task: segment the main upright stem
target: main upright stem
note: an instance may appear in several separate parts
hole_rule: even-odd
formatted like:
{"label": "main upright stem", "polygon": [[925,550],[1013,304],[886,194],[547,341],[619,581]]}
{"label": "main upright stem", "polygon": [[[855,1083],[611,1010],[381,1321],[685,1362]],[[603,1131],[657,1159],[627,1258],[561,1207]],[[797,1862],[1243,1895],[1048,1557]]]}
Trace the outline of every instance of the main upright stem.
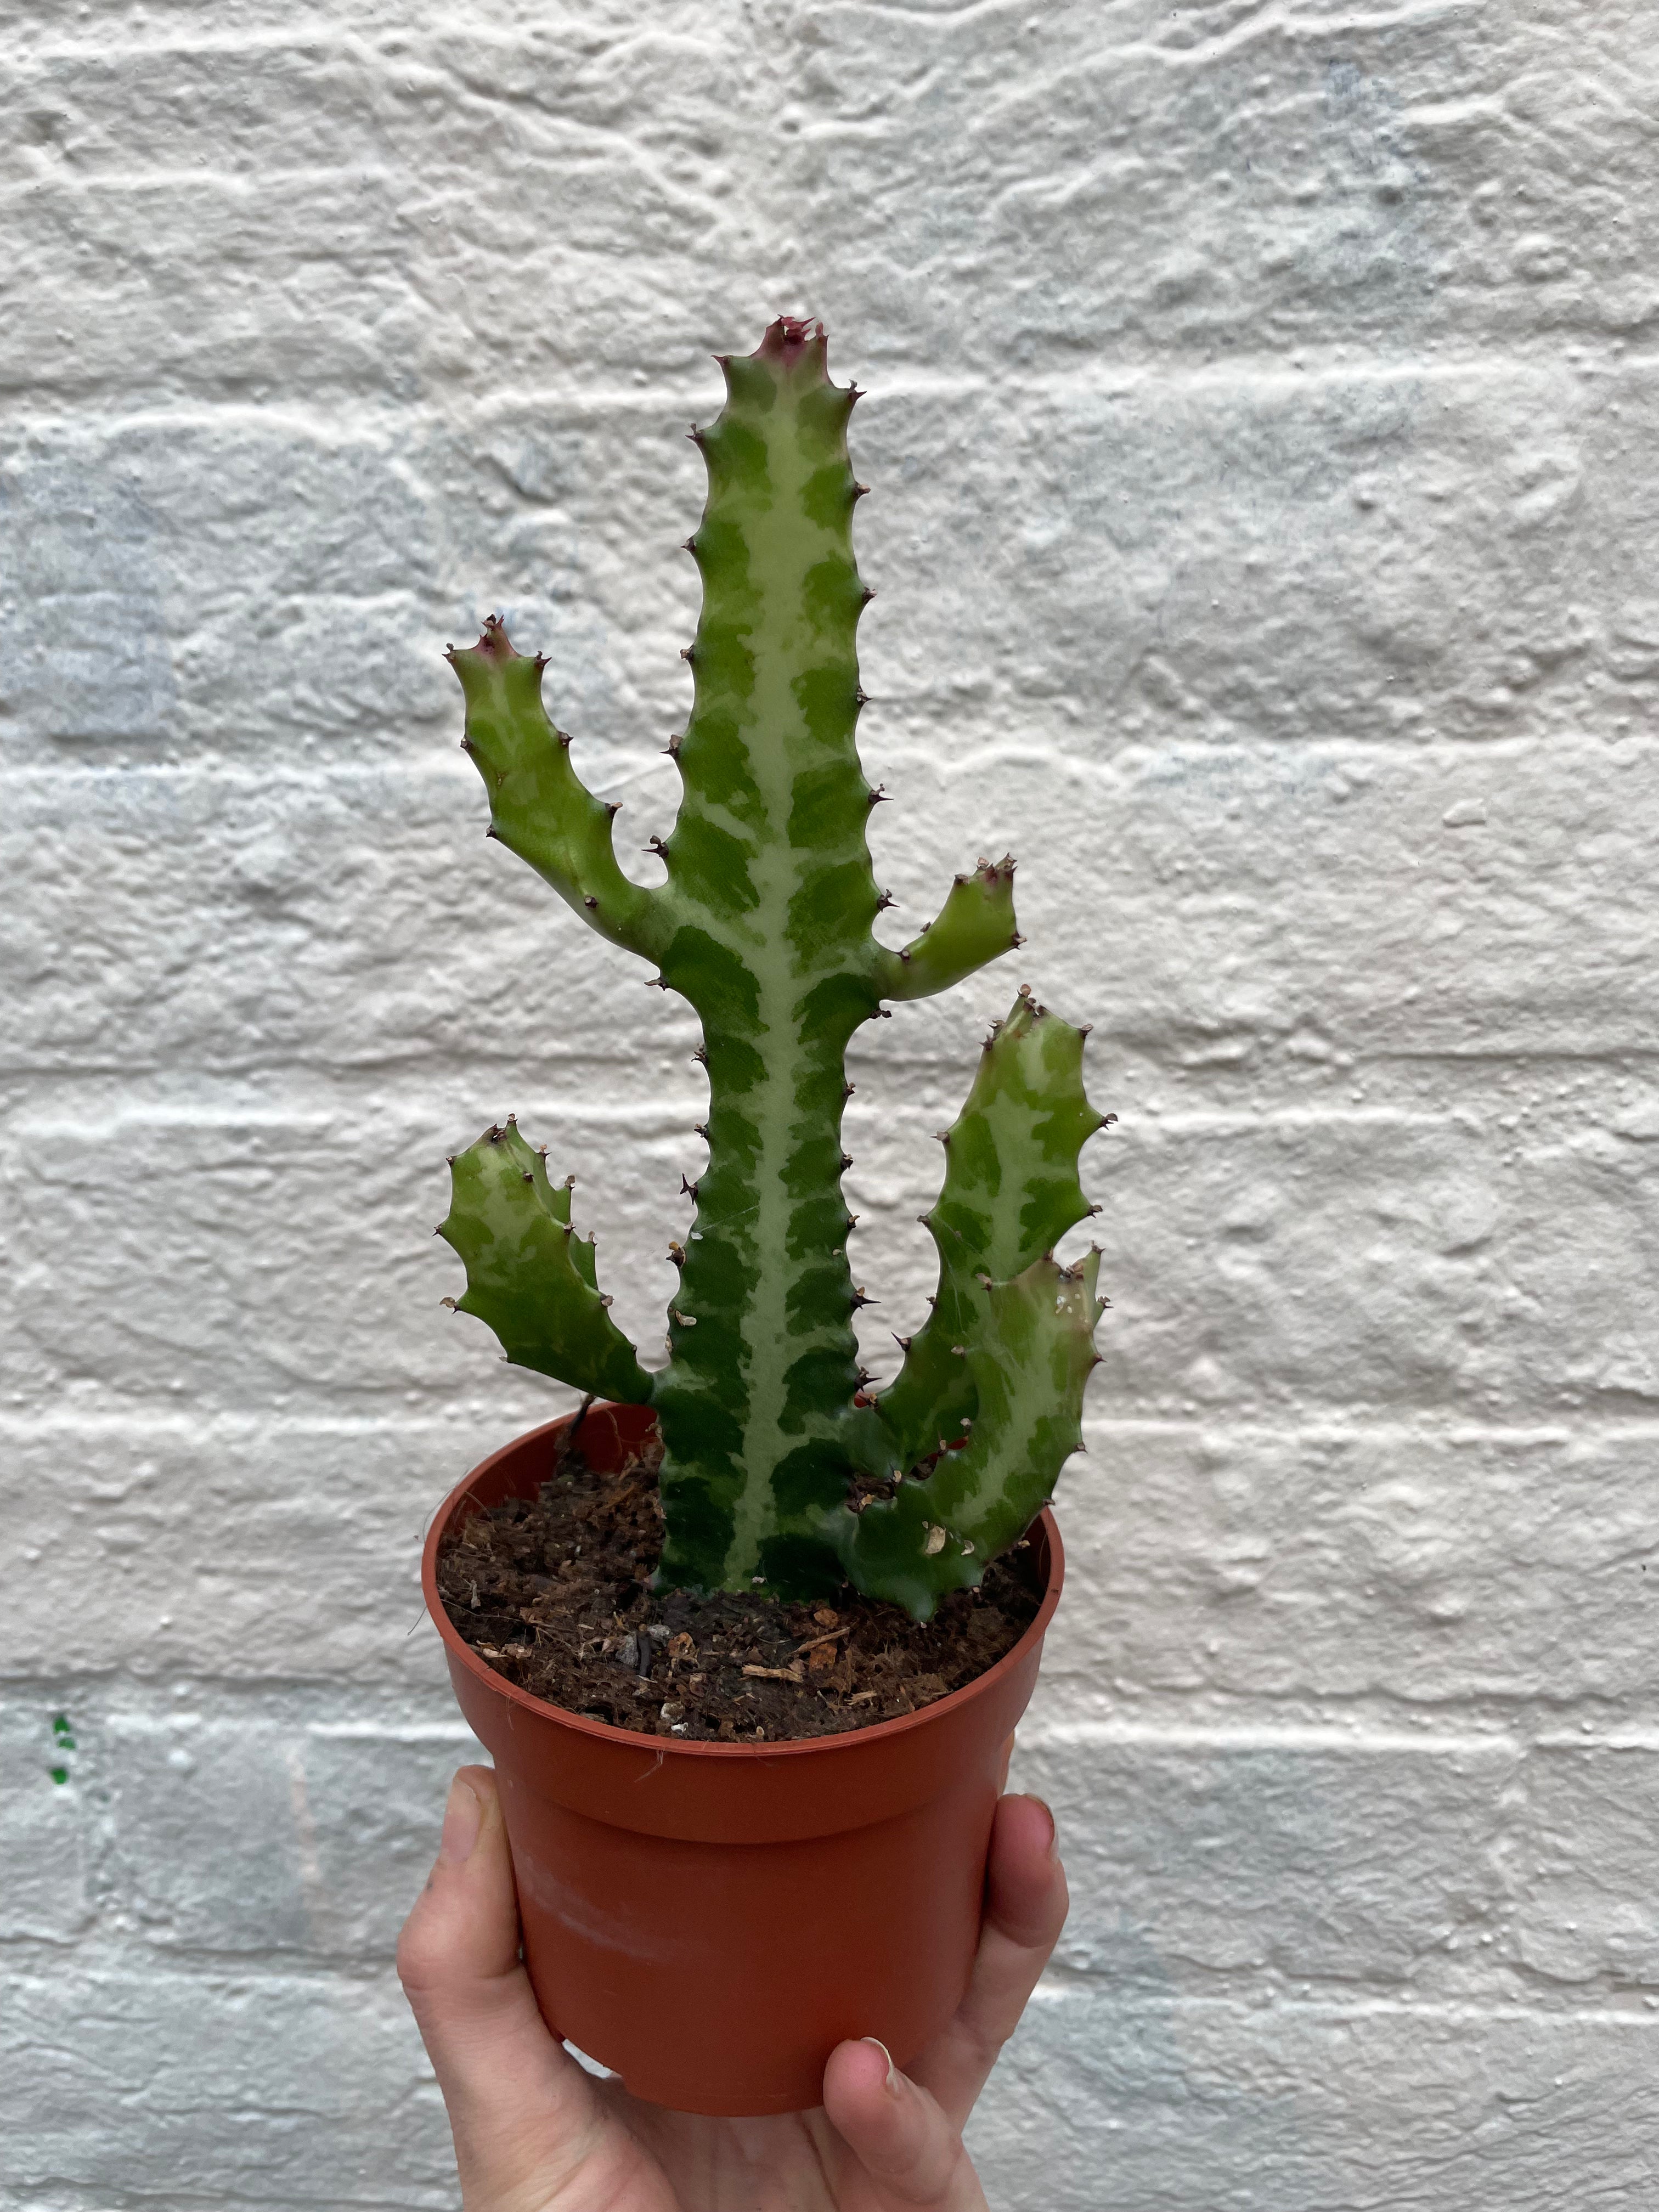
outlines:
{"label": "main upright stem", "polygon": [[670,1364],[654,1391],[665,1442],[665,1580],[736,1588],[753,1576],[834,1585],[841,1571],[817,1528],[848,1489],[846,1427],[858,1378],[841,1133],[848,1038],[880,1005],[879,951],[870,929],[880,903],[865,832],[872,799],[854,742],[860,702],[854,629],[868,595],[857,575],[849,525],[858,495],[844,435],[856,393],[829,384],[822,337],[799,325],[774,324],[757,356],[725,361],[728,402],[714,425],[694,434],[708,465],[708,503],[690,545],[702,576],[705,600],[690,658],[696,703],[676,752],[685,790],[665,854],[672,896],[684,910],[660,962],[663,980],[687,997],[702,1019],[710,1092],[708,1153],[669,1329]]}

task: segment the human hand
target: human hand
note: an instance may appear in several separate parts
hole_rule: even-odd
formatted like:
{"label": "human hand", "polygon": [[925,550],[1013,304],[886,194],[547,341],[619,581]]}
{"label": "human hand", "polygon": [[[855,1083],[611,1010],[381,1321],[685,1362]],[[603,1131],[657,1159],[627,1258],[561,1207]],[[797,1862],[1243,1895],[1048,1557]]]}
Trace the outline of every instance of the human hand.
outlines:
{"label": "human hand", "polygon": [[445,2098],[454,2137],[465,2212],[984,2212],[986,2200],[961,2140],[961,2129],[1057,1941],[1068,1902],[1050,1814],[1038,1799],[1005,1796],[997,1808],[988,1872],[986,1919],[969,1990],[953,2021],[902,2075],[875,2041],[843,2041],[828,2060],[823,2106],[810,2112],[746,2119],[704,2118],[647,2105],[581,2069],[544,2025],[519,1950],[518,1916],[508,1846],[493,1771],[465,1766],[452,1785],[436,1865],[400,1936],[398,1967]]}

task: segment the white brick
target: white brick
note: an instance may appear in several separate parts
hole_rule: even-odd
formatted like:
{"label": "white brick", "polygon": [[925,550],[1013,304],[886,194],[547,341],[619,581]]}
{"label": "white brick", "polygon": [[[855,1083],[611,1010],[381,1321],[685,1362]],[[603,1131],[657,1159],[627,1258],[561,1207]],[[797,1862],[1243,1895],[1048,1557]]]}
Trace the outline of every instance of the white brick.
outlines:
{"label": "white brick", "polygon": [[70,1944],[92,1924],[96,1909],[91,1889],[93,1846],[84,1796],[76,1784],[85,1747],[83,1724],[43,1688],[38,1694],[0,1699],[0,1756],[6,1778],[0,1801],[0,1851],[8,1872],[0,1891],[0,1943],[26,1940]]}
{"label": "white brick", "polygon": [[1442,1741],[1220,1728],[1167,1737],[1156,1730],[1026,1727],[1021,1737],[1012,1785],[1036,1791],[1054,1808],[1076,1900],[1056,1960],[1067,1972],[1108,1977],[1114,1989],[1140,1985],[1206,1996],[1254,1982],[1364,1984],[1426,1993],[1482,1967],[1500,1936],[1506,1887],[1501,1857],[1504,1793],[1519,1763],[1514,1746],[1468,1738]]}
{"label": "white brick", "polygon": [[1651,1553],[1654,1440],[1643,1426],[1486,1432],[1480,1429],[1309,1427],[1279,1433],[1220,1423],[1091,1428],[1091,1453],[1066,1471],[1058,1504],[1067,1552],[1067,1589],[1045,1651],[1044,1696],[1055,1719],[1197,1709],[1214,1717],[1306,1719],[1327,1712],[1534,1711],[1546,1719],[1581,1702],[1592,1713],[1609,1702],[1651,1717],[1659,1709],[1659,1686],[1644,1567]]}
{"label": "white brick", "polygon": [[1471,2212],[1637,2204],[1648,2189],[1651,2161],[1648,2122],[1657,2023],[1650,2014],[1406,2005],[1200,2004],[1068,1986],[1034,2006],[997,2073],[969,2136],[993,2204],[1060,2212],[1388,2212],[1419,2204]]}
{"label": "white brick", "polygon": [[[204,1423],[196,1417],[56,1425],[8,1443],[9,1528],[18,1563],[0,1630],[0,1673],[28,1680],[66,1662],[89,1674],[125,1668],[147,1678],[198,1675],[256,1685],[263,1679],[434,1689],[445,1680],[441,1648],[424,1616],[418,1577],[421,1547],[430,1516],[448,1489],[487,1451],[571,1401],[550,1384],[544,1401],[482,1400],[459,1407],[453,1423]],[[97,1589],[97,1605],[66,1601],[65,1592]],[[346,1694],[342,1717],[356,1710]]]}
{"label": "white brick", "polygon": [[1551,1983],[1574,1988],[1595,1984],[1612,1991],[1659,1988],[1659,1740],[1644,1737],[1609,1743],[1546,1742],[1528,1762],[1525,1816],[1517,1823],[1513,1848],[1514,1879],[1520,1897],[1516,1922],[1516,1954],[1526,1968]]}
{"label": "white brick", "polygon": [[11,2118],[6,2186],[15,2205],[51,2188],[106,2208],[133,2197],[331,2208],[356,2203],[434,2209],[456,2202],[453,2163],[441,2101],[396,1982],[387,1972],[370,1979],[214,1972],[184,1973],[148,1970],[10,1972],[0,2019]]}

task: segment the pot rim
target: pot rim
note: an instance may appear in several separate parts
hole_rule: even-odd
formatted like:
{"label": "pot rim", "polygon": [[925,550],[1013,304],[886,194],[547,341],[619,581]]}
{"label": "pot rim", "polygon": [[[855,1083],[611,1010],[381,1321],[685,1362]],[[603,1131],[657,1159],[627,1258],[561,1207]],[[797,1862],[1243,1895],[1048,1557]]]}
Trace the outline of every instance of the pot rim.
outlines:
{"label": "pot rim", "polygon": [[431,1522],[422,1549],[421,1582],[427,1610],[441,1637],[452,1668],[458,1661],[488,1690],[514,1706],[598,1741],[636,1752],[648,1748],[654,1757],[744,1764],[850,1750],[912,1734],[954,1713],[988,1692],[1018,1661],[1029,1645],[1043,1638],[1059,1603],[1064,1574],[1064,1550],[1052,1509],[1046,1504],[1030,1528],[1042,1530],[1048,1549],[1048,1579],[1037,1613],[1012,1647],[980,1675],[912,1713],[825,1735],[750,1743],[693,1741],[622,1729],[541,1699],[501,1676],[458,1634],[443,1606],[435,1579],[439,1553],[454,1516],[477,1483],[502,1456],[573,1423],[574,1413],[558,1417],[512,1438],[473,1467],[447,1495]]}

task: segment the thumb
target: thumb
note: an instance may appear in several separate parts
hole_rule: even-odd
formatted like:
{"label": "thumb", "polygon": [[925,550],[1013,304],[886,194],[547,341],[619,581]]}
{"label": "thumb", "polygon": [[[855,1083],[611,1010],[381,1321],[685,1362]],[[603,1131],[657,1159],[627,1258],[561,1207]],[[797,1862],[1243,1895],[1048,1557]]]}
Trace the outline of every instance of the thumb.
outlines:
{"label": "thumb", "polygon": [[459,1771],[450,1789],[436,1863],[399,1937],[397,1967],[447,2103],[465,2204],[494,2204],[532,2186],[551,2197],[588,2154],[603,2125],[586,2075],[545,2027],[519,1954],[519,1922],[510,1854],[494,1773],[473,1765]]}
{"label": "thumb", "polygon": [[872,2039],[837,2045],[826,2068],[823,2100],[827,2116],[875,2185],[875,2203],[886,2207],[931,2208],[933,2212],[986,2212],[986,2200],[957,2130],[932,2095],[894,2067],[884,2046]]}

